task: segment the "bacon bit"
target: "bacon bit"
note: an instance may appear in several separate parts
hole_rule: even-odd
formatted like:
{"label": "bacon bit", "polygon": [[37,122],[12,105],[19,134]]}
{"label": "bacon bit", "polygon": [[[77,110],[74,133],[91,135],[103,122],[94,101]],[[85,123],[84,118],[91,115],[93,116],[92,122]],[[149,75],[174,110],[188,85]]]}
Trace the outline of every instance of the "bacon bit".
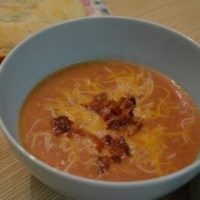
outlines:
{"label": "bacon bit", "polygon": [[61,116],[57,118],[55,118],[53,119],[52,124],[53,128],[53,132],[58,136],[70,130],[71,129],[71,125],[74,123],[66,116]]}
{"label": "bacon bit", "polygon": [[111,143],[109,147],[109,150],[111,154],[111,155],[119,157],[122,157],[124,153],[123,148],[121,148],[120,142],[118,138],[114,139],[113,140],[112,138]]}
{"label": "bacon bit", "polygon": [[117,106],[117,102],[113,100],[109,100],[108,97],[109,96],[105,93],[101,93],[101,94],[94,96],[93,101],[91,103],[87,104],[83,104],[83,106],[101,115],[102,115],[103,119],[106,121],[115,113],[113,112],[117,112],[117,110],[113,110],[115,109],[113,108]]}
{"label": "bacon bit", "polygon": [[94,96],[93,100],[89,105],[87,104],[83,104],[83,106],[91,110],[95,111],[95,112],[100,114],[102,109],[108,105],[108,97],[106,93],[102,93],[99,95]]}
{"label": "bacon bit", "polygon": [[86,135],[84,131],[82,129],[76,128],[71,128],[66,134],[68,138],[75,138],[73,137],[81,138],[85,136]]}
{"label": "bacon bit", "polygon": [[116,130],[118,131],[125,127],[125,126],[133,123],[133,118],[128,116],[124,116],[122,115],[120,116],[114,116],[110,117],[110,118],[107,122],[107,128],[110,129]]}
{"label": "bacon bit", "polygon": [[97,166],[103,174],[107,169],[108,169],[111,163],[111,162],[118,163],[122,161],[124,155],[129,156],[131,156],[129,147],[125,140],[123,136],[118,137],[114,138],[113,139],[110,135],[106,135],[102,137],[101,140],[103,142],[104,146],[104,148],[108,148],[109,152],[110,152],[110,156],[100,156],[98,157]]}
{"label": "bacon bit", "polygon": [[124,152],[126,156],[131,156],[130,149],[128,145],[123,136],[121,136],[119,137],[120,143],[120,145]]}
{"label": "bacon bit", "polygon": [[95,145],[98,152],[101,152],[104,147],[104,145],[101,139],[95,135],[91,133],[88,132],[87,135],[94,145]]}
{"label": "bacon bit", "polygon": [[106,135],[101,138],[101,139],[105,146],[109,146],[111,143],[112,137],[110,135]]}
{"label": "bacon bit", "polygon": [[110,158],[106,156],[99,156],[98,159],[97,164],[96,162],[97,167],[100,171],[101,173],[105,173],[109,167],[110,163]]}
{"label": "bacon bit", "polygon": [[115,162],[116,163],[117,163],[121,162],[122,158],[117,156],[111,156],[111,158],[110,156],[111,160]]}
{"label": "bacon bit", "polygon": [[109,149],[110,153],[112,156],[113,157],[119,157],[119,158],[123,156],[125,154],[126,156],[130,156],[131,155],[130,153],[130,149],[123,136],[118,137],[114,138],[113,138],[109,135],[106,135],[100,139],[103,141],[103,142],[106,148],[107,147]]}
{"label": "bacon bit", "polygon": [[128,95],[125,99],[125,97],[121,97],[120,101],[119,99],[119,104],[122,109],[131,108],[135,108],[136,106],[136,102],[135,98]]}
{"label": "bacon bit", "polygon": [[[97,113],[102,116],[102,117],[106,123],[107,127],[107,129],[111,129],[116,130],[118,131],[127,126],[136,123],[134,119],[134,111],[136,107],[136,101],[134,97],[127,95],[127,97],[121,97],[119,101],[117,103],[116,101],[112,99],[108,99],[108,95],[105,93],[101,93],[101,94],[94,96],[93,100],[92,102],[88,104],[84,104],[83,106]],[[136,124],[136,128],[138,127]]]}
{"label": "bacon bit", "polygon": [[108,169],[109,168],[111,163],[113,162],[117,163],[121,162],[122,158],[121,160],[121,157],[115,156],[110,156],[112,157],[106,156],[98,156],[98,161],[96,163],[97,168],[99,169],[101,173],[105,173]]}
{"label": "bacon bit", "polygon": [[112,138],[109,148],[109,150],[112,156],[116,157],[120,157],[120,158],[125,154],[126,156],[130,156],[131,154],[130,155],[130,150],[128,145],[125,140],[123,136],[121,136],[117,138]]}

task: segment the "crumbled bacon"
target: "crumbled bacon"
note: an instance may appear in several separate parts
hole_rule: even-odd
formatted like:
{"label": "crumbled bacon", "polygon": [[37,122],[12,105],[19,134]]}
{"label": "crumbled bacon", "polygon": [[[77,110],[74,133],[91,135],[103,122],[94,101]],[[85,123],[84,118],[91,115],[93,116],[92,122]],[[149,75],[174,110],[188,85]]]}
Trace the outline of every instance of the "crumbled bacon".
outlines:
{"label": "crumbled bacon", "polygon": [[58,117],[53,119],[52,124],[53,128],[53,132],[57,135],[60,135],[70,130],[71,128],[71,126],[73,122],[70,120],[69,119],[67,116],[60,116]]}
{"label": "crumbled bacon", "polygon": [[131,156],[130,149],[126,141],[125,142],[125,138],[122,136],[120,136],[119,139],[120,143],[120,147],[122,148],[124,153],[125,153],[126,156]]}
{"label": "crumbled bacon", "polygon": [[87,104],[82,105],[89,109],[95,111],[95,112],[100,114],[103,111],[101,110],[108,106],[108,97],[106,93],[102,93],[99,95],[94,96],[93,100],[89,105]]}
{"label": "crumbled bacon", "polygon": [[93,144],[95,145],[98,152],[101,152],[104,147],[104,145],[101,139],[97,136],[93,134],[88,132],[87,135]]}
{"label": "crumbled bacon", "polygon": [[[121,162],[124,156],[131,156],[130,151],[130,149],[123,136],[117,137],[114,138],[109,135],[106,135],[101,138],[101,139],[104,144],[104,148],[106,148],[109,150],[110,154],[110,156],[106,156],[100,157],[97,163],[97,167],[99,168],[102,173],[104,173],[108,167],[110,165],[111,161],[117,163]],[[102,161],[106,161],[105,163]],[[105,159],[107,160],[104,160]]]}
{"label": "crumbled bacon", "polygon": [[105,173],[109,167],[110,163],[110,158],[106,156],[99,156],[98,159],[97,164],[96,162],[97,167],[100,171],[101,173]]}
{"label": "crumbled bacon", "polygon": [[108,169],[112,163],[113,162],[117,163],[121,162],[122,158],[121,160],[121,157],[115,156],[109,156],[111,157],[107,156],[98,156],[98,159],[96,163],[97,168],[99,169],[101,173],[105,173]]}
{"label": "crumbled bacon", "polygon": [[93,101],[88,104],[83,104],[84,107],[97,113],[102,117],[105,122],[108,130],[109,129],[118,131],[123,129],[124,136],[115,136],[105,135],[104,137],[100,138],[94,134],[88,132],[82,129],[72,126],[73,122],[65,116],[61,116],[57,118],[53,119],[53,132],[57,135],[65,134],[69,138],[78,138],[87,137],[96,148],[100,155],[96,163],[97,168],[99,169],[101,173],[105,173],[109,167],[111,163],[118,163],[122,161],[125,156],[131,156],[130,149],[124,137],[133,135],[143,126],[143,120],[135,114],[136,102],[135,97],[128,95],[126,97],[122,97],[117,101],[108,98],[108,96],[106,93],[102,93],[93,97]]}
{"label": "crumbled bacon", "polygon": [[88,104],[84,104],[83,106],[101,115],[104,120],[106,123],[108,129],[112,129],[118,131],[127,126],[134,123],[134,112],[136,105],[136,101],[134,97],[129,95],[126,96],[128,97],[121,97],[119,101],[118,102],[112,99],[109,99],[107,94],[106,93],[102,93],[98,95],[96,95],[93,99],[93,101]]}
{"label": "crumbled bacon", "polygon": [[133,118],[128,116],[124,116],[123,115],[119,116],[114,116],[110,117],[110,118],[107,122],[107,128],[110,129],[116,130],[118,131],[122,129],[128,125],[132,124],[133,122]]}
{"label": "crumbled bacon", "polygon": [[112,156],[110,157],[113,162],[117,163],[121,162],[122,158],[117,156]]}
{"label": "crumbled bacon", "polygon": [[105,146],[109,146],[111,143],[112,137],[110,135],[106,135],[101,138],[101,139]]}
{"label": "crumbled bacon", "polygon": [[127,97],[121,97],[120,101],[119,99],[119,104],[122,109],[131,108],[135,108],[136,105],[136,101],[134,97],[128,95]]}
{"label": "crumbled bacon", "polygon": [[128,156],[132,155],[130,154],[130,150],[128,145],[125,140],[123,136],[119,136],[121,137],[112,138],[111,142],[109,146],[109,150],[112,156],[121,158],[124,154],[127,156]]}
{"label": "crumbled bacon", "polygon": [[86,134],[84,133],[86,132],[79,128],[74,128],[72,127],[66,134],[67,137],[69,138],[78,137],[76,138],[81,138],[85,136]]}

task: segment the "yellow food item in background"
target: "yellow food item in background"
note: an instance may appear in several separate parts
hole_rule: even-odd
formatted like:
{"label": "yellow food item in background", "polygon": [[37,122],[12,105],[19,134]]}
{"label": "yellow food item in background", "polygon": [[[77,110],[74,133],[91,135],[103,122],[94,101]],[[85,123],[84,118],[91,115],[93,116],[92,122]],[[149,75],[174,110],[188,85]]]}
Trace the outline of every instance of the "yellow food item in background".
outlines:
{"label": "yellow food item in background", "polygon": [[9,53],[11,49],[28,36],[42,29],[57,23],[71,19],[83,17],[87,16],[86,10],[80,0],[5,0],[0,0],[0,58],[4,57]]}

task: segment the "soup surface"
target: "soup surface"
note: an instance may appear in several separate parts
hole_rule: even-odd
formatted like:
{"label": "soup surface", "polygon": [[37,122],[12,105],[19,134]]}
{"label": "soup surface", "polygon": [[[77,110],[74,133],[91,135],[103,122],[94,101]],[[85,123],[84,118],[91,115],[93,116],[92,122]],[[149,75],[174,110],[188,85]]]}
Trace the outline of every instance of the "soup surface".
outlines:
{"label": "soup surface", "polygon": [[65,172],[88,178],[109,181],[128,181],[148,179],[165,175],[176,171],[187,166],[193,162],[197,156],[200,144],[200,121],[197,109],[186,93],[173,81],[157,72],[147,68],[127,63],[115,61],[98,61],[92,62],[81,63],[57,72],[44,80],[30,93],[25,102],[22,109],[19,124],[20,134],[23,145],[28,151],[36,157],[49,165]]}

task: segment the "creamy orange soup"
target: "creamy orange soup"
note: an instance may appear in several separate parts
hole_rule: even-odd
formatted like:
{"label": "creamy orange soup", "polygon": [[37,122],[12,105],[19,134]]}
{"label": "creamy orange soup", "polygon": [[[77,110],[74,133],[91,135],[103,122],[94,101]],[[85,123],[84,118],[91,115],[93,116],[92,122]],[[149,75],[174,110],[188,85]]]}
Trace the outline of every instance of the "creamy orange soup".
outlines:
{"label": "creamy orange soup", "polygon": [[19,126],[21,139],[22,143],[26,150],[39,159],[49,165],[65,172],[88,178],[109,181],[129,181],[149,179],[169,174],[190,165],[196,159],[200,145],[200,121],[197,109],[189,97],[176,83],[165,76],[153,70],[133,64],[115,61],[98,61],[78,64],[57,72],[44,80],[33,90],[27,98],[21,111]]}

